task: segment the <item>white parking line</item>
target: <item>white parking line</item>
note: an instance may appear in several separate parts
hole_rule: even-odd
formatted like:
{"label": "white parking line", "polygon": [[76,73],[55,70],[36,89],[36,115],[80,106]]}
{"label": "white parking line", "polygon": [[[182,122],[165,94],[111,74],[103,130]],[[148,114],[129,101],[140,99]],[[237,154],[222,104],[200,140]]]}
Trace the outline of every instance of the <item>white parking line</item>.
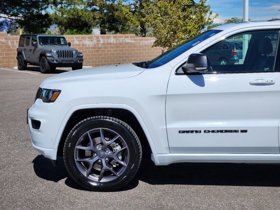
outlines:
{"label": "white parking line", "polygon": [[[18,70],[17,67],[10,68],[0,67],[0,70],[9,71],[22,73],[36,75],[40,75],[42,74],[38,69],[38,71],[22,70]],[[90,69],[95,67],[89,66],[83,66],[83,69]],[[61,66],[60,70],[66,70],[67,73],[67,70],[70,70],[71,72],[70,68],[62,68]],[[49,75],[51,75],[50,73]]]}
{"label": "white parking line", "polygon": [[19,71],[21,70],[17,70],[10,68],[0,68],[0,70],[4,71],[8,71],[22,73],[36,75],[40,74],[40,72],[34,72],[26,70],[25,72],[25,70]]}

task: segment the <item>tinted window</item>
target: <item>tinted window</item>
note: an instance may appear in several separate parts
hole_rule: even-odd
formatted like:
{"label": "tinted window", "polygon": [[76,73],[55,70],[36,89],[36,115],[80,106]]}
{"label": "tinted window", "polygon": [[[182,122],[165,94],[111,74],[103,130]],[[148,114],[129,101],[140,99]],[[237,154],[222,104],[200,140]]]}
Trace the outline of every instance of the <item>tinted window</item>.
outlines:
{"label": "tinted window", "polygon": [[148,62],[136,63],[135,65],[145,68],[155,68],[163,65],[167,63],[185,52],[196,45],[205,40],[220,32],[220,30],[210,30],[193,39],[183,43],[169,50],[163,54],[153,60]]}
{"label": "tinted window", "polygon": [[67,42],[65,38],[64,37],[60,37],[46,36],[43,36],[39,37],[39,44],[42,45],[67,45]]}
{"label": "tinted window", "polygon": [[26,36],[25,39],[25,46],[29,46],[30,44],[31,37],[30,36]]}
{"label": "tinted window", "polygon": [[32,36],[32,42],[37,42],[36,36]]}
{"label": "tinted window", "polygon": [[[266,31],[255,31],[238,34],[230,37],[218,43],[203,51],[207,56],[209,63],[209,70],[211,71],[223,73],[256,72],[270,72],[274,71],[275,64],[276,60],[277,48],[279,40],[279,34],[278,30],[270,30]],[[217,48],[218,45],[228,46],[221,48]]]}
{"label": "tinted window", "polygon": [[20,36],[19,45],[19,47],[23,47],[24,45],[24,37],[22,36]]}

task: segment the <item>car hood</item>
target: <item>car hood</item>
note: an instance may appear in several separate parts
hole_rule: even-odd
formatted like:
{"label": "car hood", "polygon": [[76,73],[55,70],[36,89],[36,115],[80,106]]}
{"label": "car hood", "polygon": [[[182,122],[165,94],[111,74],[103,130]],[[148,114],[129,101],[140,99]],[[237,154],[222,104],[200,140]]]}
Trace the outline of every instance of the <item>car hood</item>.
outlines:
{"label": "car hood", "polygon": [[144,71],[145,70],[132,64],[123,64],[121,65],[117,65],[105,66],[87,69],[77,70],[59,74],[54,76],[50,77],[43,81],[42,86],[48,86],[55,83],[60,84],[64,83],[65,82],[73,82],[77,81],[81,82],[83,80],[85,81],[90,80],[90,81],[94,80],[115,79],[119,79],[133,77],[138,75]]}
{"label": "car hood", "polygon": [[44,44],[43,49],[51,51],[52,50],[76,50],[74,48],[67,46],[69,45],[62,46],[64,45],[45,45]]}

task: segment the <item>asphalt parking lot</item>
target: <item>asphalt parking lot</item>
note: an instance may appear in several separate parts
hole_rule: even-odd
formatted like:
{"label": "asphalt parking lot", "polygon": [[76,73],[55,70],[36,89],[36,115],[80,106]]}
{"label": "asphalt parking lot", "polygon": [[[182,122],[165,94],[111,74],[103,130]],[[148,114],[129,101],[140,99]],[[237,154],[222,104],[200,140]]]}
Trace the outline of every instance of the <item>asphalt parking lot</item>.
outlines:
{"label": "asphalt parking lot", "polygon": [[[49,160],[40,155],[32,148],[26,122],[26,109],[32,105],[37,88],[43,79],[53,74],[42,75],[35,69],[20,72],[16,70],[0,68],[0,178],[0,209],[146,209],[214,209],[280,209],[280,165],[255,165],[233,164],[179,164],[162,167],[156,167],[147,162],[142,167],[137,179],[123,191],[102,193],[98,192],[89,192],[81,189],[68,177],[62,162],[58,161],[58,166],[54,167]],[[56,73],[64,72],[61,70]]]}

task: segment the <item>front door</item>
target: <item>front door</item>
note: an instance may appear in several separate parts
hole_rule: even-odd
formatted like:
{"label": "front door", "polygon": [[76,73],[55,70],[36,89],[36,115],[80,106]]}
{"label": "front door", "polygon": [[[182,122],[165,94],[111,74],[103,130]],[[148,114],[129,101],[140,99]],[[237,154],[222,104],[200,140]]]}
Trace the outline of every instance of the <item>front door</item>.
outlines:
{"label": "front door", "polygon": [[32,48],[33,48],[31,42],[31,36],[25,36],[24,47],[24,53],[27,61],[30,62],[31,62],[31,58]]}
{"label": "front door", "polygon": [[36,64],[38,63],[40,54],[37,46],[39,44],[37,40],[37,37],[35,36],[31,36],[31,41],[29,55],[30,57],[29,58],[30,62]]}
{"label": "front door", "polygon": [[252,31],[234,35],[222,41],[225,45],[229,46],[229,52],[225,53],[215,52],[215,50],[222,49],[214,45],[201,53],[206,53],[209,60],[209,68],[207,73],[203,74],[189,75],[183,74],[180,68],[171,76],[167,92],[166,111],[166,118],[169,144],[171,153],[189,154],[187,153],[214,154],[239,154],[237,153],[251,154],[279,153],[278,144],[278,130],[280,115],[280,68],[278,44],[279,44],[279,30]]}

